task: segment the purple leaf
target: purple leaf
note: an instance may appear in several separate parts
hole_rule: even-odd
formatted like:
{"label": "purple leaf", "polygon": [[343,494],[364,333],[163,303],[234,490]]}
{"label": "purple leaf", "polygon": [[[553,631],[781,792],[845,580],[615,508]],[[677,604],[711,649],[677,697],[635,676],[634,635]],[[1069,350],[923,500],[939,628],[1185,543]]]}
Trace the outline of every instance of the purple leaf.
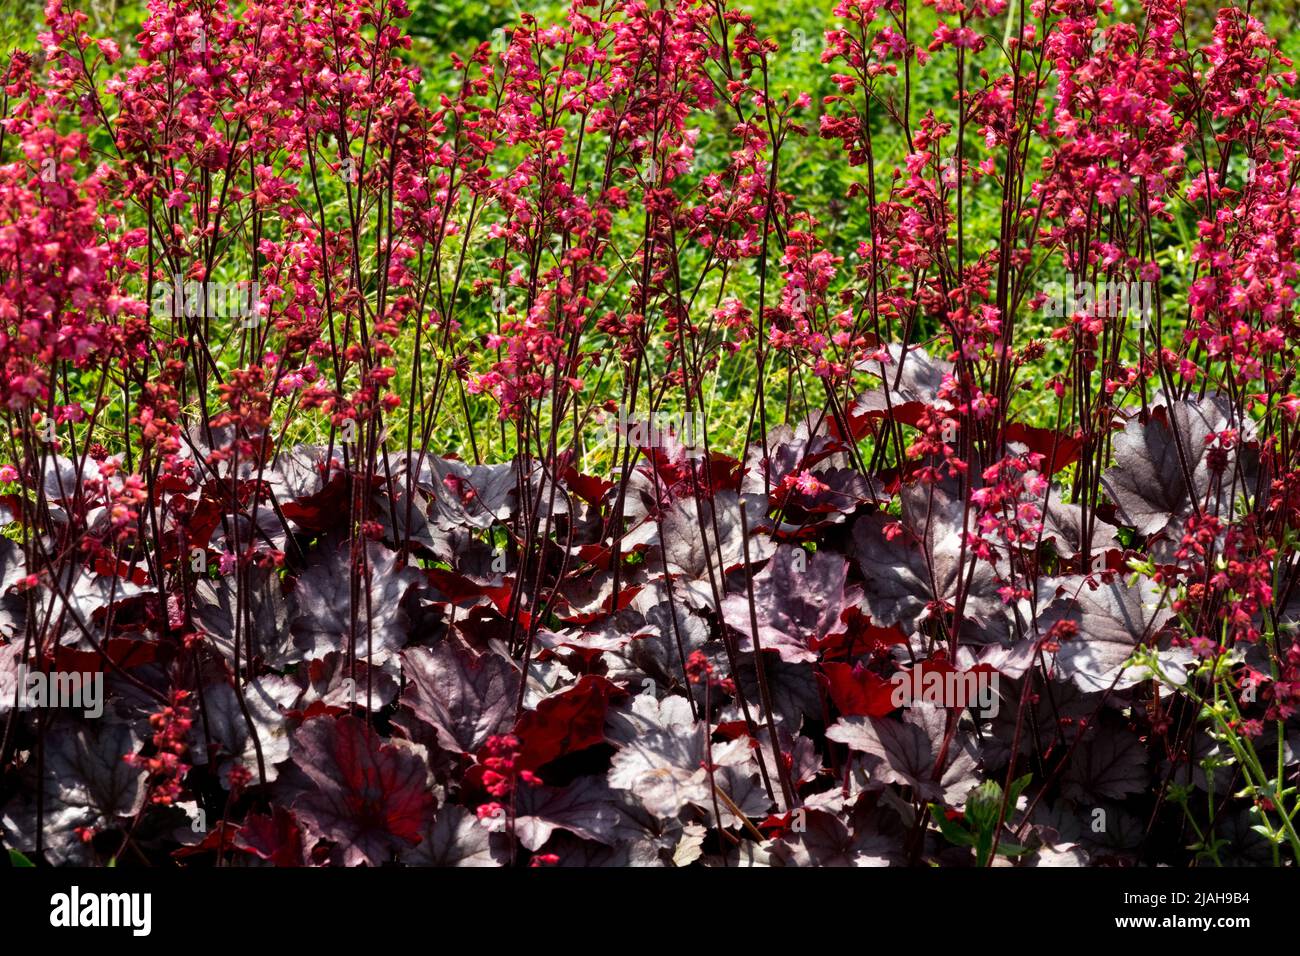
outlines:
{"label": "purple leaf", "polygon": [[353,605],[349,549],[346,541],[328,539],[313,554],[311,562],[299,577],[292,592],[292,630],[296,643],[308,659],[318,659],[333,651],[345,651],[354,645],[356,656],[382,665],[406,643],[410,620],[401,604],[409,589],[424,578],[413,568],[398,568],[396,553],[375,542],[367,542],[369,585],[365,573],[358,569],[358,594],[355,609]]}
{"label": "purple leaf", "polygon": [[988,561],[976,558],[969,547],[963,548],[963,537],[968,531],[964,502],[941,486],[913,486],[903,491],[903,530],[890,540],[884,531],[895,519],[881,513],[861,516],[853,527],[852,553],[864,577],[864,605],[876,626],[902,625],[905,632],[916,633],[919,623],[929,617],[937,607],[954,608],[961,589],[966,588],[961,633],[963,643],[1007,642],[1012,634],[1009,612],[998,591],[1000,585],[998,573]]}
{"label": "purple leaf", "polygon": [[538,851],[557,829],[567,831],[581,838],[611,845],[615,843],[615,828],[620,819],[615,795],[602,777],[584,776],[562,787],[526,786],[518,788],[515,795],[515,809],[514,831],[523,846],[531,851]]}
{"label": "purple leaf", "polygon": [[[136,753],[143,741],[128,724],[106,718],[98,721],[56,725],[46,737],[42,786],[44,793],[44,844],[53,863],[89,864],[93,856],[90,846],[74,831],[80,827],[96,830],[115,826],[122,820],[139,812],[144,805],[147,772],[125,763],[124,756]],[[33,784],[25,795],[15,798],[6,808],[0,824],[8,843],[25,852],[33,852],[36,846],[37,810]],[[36,762],[27,764],[28,772],[34,776]]]}
{"label": "purple leaf", "polygon": [[932,358],[922,347],[914,346],[905,349],[895,343],[888,346],[890,362],[862,361],[857,368],[881,379],[880,384],[859,396],[850,411],[856,416],[886,412],[911,404],[930,405],[937,399],[938,391],[945,378],[953,372],[952,363]]}
{"label": "purple leaf", "polygon": [[251,731],[234,687],[224,682],[209,685],[204,689],[202,715],[191,727],[191,752],[196,765],[207,764],[208,758],[204,744],[204,726],[212,741],[227,759],[222,760],[221,777],[224,786],[229,787],[229,772],[235,766],[241,766],[251,773],[254,781],[259,779],[258,747],[260,749],[267,782],[273,782],[278,776],[278,764],[288,759],[290,752],[290,725],[282,709],[292,706],[299,693],[298,688],[286,678],[267,675],[248,682],[243,687],[244,700],[252,720]]}
{"label": "purple leaf", "polygon": [[950,742],[942,773],[938,783],[933,779],[936,762],[945,735],[946,711],[929,704],[918,704],[906,709],[901,718],[843,717],[826,731],[827,738],[849,745],[851,749],[881,760],[884,781],[907,785],[922,800],[942,800],[957,807],[976,782],[974,775],[977,759],[969,742],[958,731]]}
{"label": "purple leaf", "polygon": [[765,494],[769,485],[775,489],[787,475],[797,471],[811,470],[818,465],[834,468],[845,467],[849,463],[842,453],[843,444],[829,434],[828,419],[824,416],[819,420],[812,416],[793,427],[783,424],[769,430],[767,436],[768,445],[766,455],[760,445],[752,445],[747,455],[741,490],[748,494]]}
{"label": "purple leaf", "polygon": [[1102,485],[1115,505],[1122,521],[1144,535],[1155,535],[1194,513],[1198,507],[1224,518],[1231,516],[1235,499],[1245,494],[1253,494],[1257,455],[1253,448],[1228,452],[1226,470],[1217,473],[1211,469],[1207,436],[1235,427],[1250,441],[1254,434],[1249,422],[1242,423],[1233,418],[1229,401],[1219,396],[1210,396],[1200,401],[1174,401],[1157,410],[1146,423],[1134,417],[1112,441],[1116,464],[1103,475]]}
{"label": "purple leaf", "polygon": [[1130,794],[1147,792],[1151,783],[1145,749],[1135,734],[1127,730],[1104,724],[1097,731],[1083,740],[1074,750],[1063,786],[1065,796],[1080,801],[1096,802],[1105,799],[1122,799]]}
{"label": "purple leaf", "polygon": [[[735,492],[723,491],[711,499],[679,498],[660,519],[661,540],[657,534],[650,539],[654,546],[662,549],[669,573],[686,577],[691,594],[696,597],[698,606],[712,606],[711,580],[722,589],[722,574],[746,563],[745,537],[740,515],[742,500],[745,508],[748,536],[748,562],[755,565],[773,553],[774,545],[764,530],[771,524],[766,515],[765,498],[750,495],[738,496]],[[648,568],[655,571],[660,565],[659,557],[651,556],[645,561]]]}
{"label": "purple leaf", "polygon": [[271,668],[282,669],[302,658],[302,654],[295,649],[290,631],[290,610],[279,577],[267,569],[250,568],[242,595],[243,625],[236,629],[236,609],[239,605],[238,578],[198,579],[193,588],[193,606],[197,624],[213,641],[227,661],[233,666],[237,632],[239,640],[241,661],[258,659]]}
{"label": "purple leaf", "polygon": [[293,761],[315,787],[297,796],[293,810],[313,838],[336,842],[344,865],[379,865],[391,859],[399,850],[415,845],[429,824],[435,803],[430,787],[428,764],[413,746],[402,742],[384,743],[376,731],[357,718],[346,716],[336,719],[322,717],[305,722],[293,736]]}
{"label": "purple leaf", "polygon": [[452,752],[470,753],[479,749],[490,736],[503,732],[512,726],[519,683],[518,672],[509,660],[490,652],[478,655],[458,642],[449,639],[430,648],[411,648],[402,654],[403,673],[408,682],[402,696],[402,703],[411,709],[417,717],[435,730],[440,746]]}
{"label": "purple leaf", "polygon": [[764,651],[775,651],[787,663],[813,662],[818,655],[808,647],[810,638],[823,638],[844,632],[848,627],[839,620],[846,609],[855,605],[860,596],[856,590],[846,591],[847,561],[838,555],[820,550],[810,555],[802,548],[782,544],[763,570],[753,578],[753,619],[747,593],[731,594],[723,601],[722,608],[726,623],[744,636],[741,646],[746,651],[755,651],[755,636]]}
{"label": "purple leaf", "polygon": [[[608,738],[621,746],[612,759],[608,780],[611,787],[631,791],[649,812],[661,818],[674,817],[689,804],[701,809],[712,809],[712,785],[705,763],[710,756],[705,736],[706,726],[693,720],[687,700],[672,696],[658,703],[649,693],[634,697],[630,711],[610,711]],[[751,773],[758,773],[747,738],[741,738],[712,746],[712,761],[718,769],[715,785],[738,790]],[[751,790],[732,797],[744,811],[758,813],[766,807]],[[728,809],[721,808],[724,826],[737,822]]]}
{"label": "purple leaf", "polygon": [[823,810],[809,809],[794,811],[803,817],[799,821],[802,829],[790,828],[772,844],[773,857],[783,866],[809,867],[866,867],[887,866],[902,861],[901,841],[882,836],[868,829],[853,833],[838,816]]}
{"label": "purple leaf", "polygon": [[1048,591],[1055,585],[1070,608],[1070,617],[1077,623],[1078,635],[1062,642],[1056,656],[1056,665],[1061,676],[1072,681],[1083,691],[1124,689],[1148,677],[1143,668],[1125,668],[1124,664],[1139,644],[1150,643],[1174,616],[1162,588],[1144,577],[1131,587],[1128,581],[1117,578],[1111,583],[1090,587],[1084,577],[1061,578],[1044,585]]}
{"label": "purple leaf", "polygon": [[450,867],[500,867],[508,864],[510,856],[505,835],[491,833],[478,821],[474,813],[456,804],[445,804],[423,832],[421,842],[413,848],[401,850],[401,862],[411,866]]}
{"label": "purple leaf", "polygon": [[471,466],[461,461],[426,456],[421,476],[434,498],[432,512],[436,525],[443,530],[462,528],[488,529],[494,523],[508,519],[517,505],[517,478],[515,465],[503,464]]}

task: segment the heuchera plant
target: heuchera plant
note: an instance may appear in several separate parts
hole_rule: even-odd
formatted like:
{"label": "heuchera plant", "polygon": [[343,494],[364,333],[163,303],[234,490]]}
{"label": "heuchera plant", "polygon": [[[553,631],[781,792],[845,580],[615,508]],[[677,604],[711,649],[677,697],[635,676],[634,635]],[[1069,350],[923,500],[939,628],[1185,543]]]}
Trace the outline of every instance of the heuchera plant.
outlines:
{"label": "heuchera plant", "polygon": [[[0,359],[7,440],[0,474],[0,835],[14,853],[53,864],[547,866],[1296,864],[1300,714],[1300,399],[1295,390],[1300,111],[1291,61],[1250,13],[1229,6],[1194,40],[1181,0],[1145,0],[1125,19],[1108,0],[842,0],[825,25],[825,97],[776,85],[782,45],[725,0],[578,0],[551,22],[529,15],[427,77],[410,62],[405,0],[152,0],[131,49],[89,34],[86,14],[51,0],[37,48],[8,59],[0,124]],[[813,148],[833,157],[847,187],[832,211],[806,203],[788,173]],[[104,687],[104,711],[31,705],[31,674]],[[991,687],[992,694],[897,694],[907,688]],[[715,395],[740,380],[742,399],[721,410]]]}

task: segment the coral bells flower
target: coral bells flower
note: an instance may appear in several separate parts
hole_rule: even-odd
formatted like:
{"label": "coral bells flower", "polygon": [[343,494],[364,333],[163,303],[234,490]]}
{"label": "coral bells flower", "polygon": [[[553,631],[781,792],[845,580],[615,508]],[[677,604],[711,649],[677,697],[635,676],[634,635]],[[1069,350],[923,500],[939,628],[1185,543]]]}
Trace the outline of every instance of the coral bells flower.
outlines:
{"label": "coral bells flower", "polygon": [[228,779],[232,798],[238,797],[251,783],[253,779],[253,774],[248,768],[242,765],[236,765],[229,770]]}
{"label": "coral bells flower", "polygon": [[713,665],[702,651],[696,650],[691,654],[686,663],[686,673],[692,683],[700,683],[709,677],[713,671]]}
{"label": "coral bells flower", "polygon": [[788,474],[782,479],[781,490],[792,490],[809,497],[814,497],[823,492],[829,490],[828,486],[823,482],[812,472],[808,470],[800,470]]}
{"label": "coral bells flower", "polygon": [[171,703],[150,716],[149,723],[154,731],[152,742],[155,754],[148,757],[137,754],[126,754],[123,759],[128,765],[146,770],[150,776],[151,802],[165,805],[175,803],[180,797],[183,777],[191,767],[182,760],[188,749],[188,739],[192,721],[192,711],[185,703],[189,695],[187,691],[175,691]]}
{"label": "coral bells flower", "polygon": [[[531,786],[541,785],[541,779],[531,771],[517,768],[516,764],[520,753],[519,740],[511,734],[490,736],[483,747],[489,755],[481,760],[484,770],[482,779],[486,791],[498,800],[508,798],[514,791],[518,781]],[[480,817],[491,814],[484,814],[480,808]]]}
{"label": "coral bells flower", "polygon": [[1078,621],[1063,618],[1053,623],[1041,640],[1042,649],[1048,653],[1058,652],[1062,643],[1076,638],[1079,632]]}
{"label": "coral bells flower", "polygon": [[735,687],[734,680],[730,678],[718,678],[713,676],[715,669],[712,663],[702,651],[696,649],[689,657],[686,662],[685,669],[689,681],[694,684],[706,684],[710,687],[717,688],[730,695],[735,693]]}
{"label": "coral bells flower", "polygon": [[1039,456],[1030,455],[1008,456],[985,470],[982,475],[985,485],[971,492],[971,502],[977,509],[974,524],[977,532],[968,535],[968,543],[978,556],[986,560],[994,557],[998,545],[1034,547],[1043,528],[1041,507],[1048,489],[1048,481],[1035,470]]}

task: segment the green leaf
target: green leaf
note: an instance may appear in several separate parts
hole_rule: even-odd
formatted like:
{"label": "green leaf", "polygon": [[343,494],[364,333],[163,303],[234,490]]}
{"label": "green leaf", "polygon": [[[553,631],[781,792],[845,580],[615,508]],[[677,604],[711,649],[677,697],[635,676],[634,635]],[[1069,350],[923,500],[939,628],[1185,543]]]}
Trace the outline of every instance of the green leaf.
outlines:
{"label": "green leaf", "polygon": [[937,804],[931,804],[931,815],[939,827],[942,834],[949,842],[957,846],[974,846],[974,837],[970,832],[955,821],[947,818],[943,807]]}
{"label": "green leaf", "polygon": [[1014,810],[1016,807],[1020,796],[1032,781],[1033,773],[1027,773],[1013,781],[1010,788],[1010,795],[1007,802],[1009,809]]}
{"label": "green leaf", "polygon": [[1001,786],[995,781],[989,780],[974,789],[968,796],[965,814],[972,830],[978,833],[989,833],[995,828],[1001,808],[1003,794]]}
{"label": "green leaf", "polygon": [[15,868],[34,868],[34,864],[23,854],[15,849],[8,850],[10,865]]}

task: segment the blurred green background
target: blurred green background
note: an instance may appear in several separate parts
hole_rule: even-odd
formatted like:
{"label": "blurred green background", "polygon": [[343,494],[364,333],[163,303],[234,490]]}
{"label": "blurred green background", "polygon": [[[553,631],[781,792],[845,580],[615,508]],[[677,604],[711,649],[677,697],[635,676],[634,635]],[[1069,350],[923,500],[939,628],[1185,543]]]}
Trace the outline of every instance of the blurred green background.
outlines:
{"label": "blurred green background", "polygon": [[[806,117],[810,136],[791,142],[782,153],[782,188],[795,196],[799,207],[819,218],[832,252],[848,257],[861,237],[862,200],[845,200],[852,180],[866,180],[863,168],[850,168],[835,143],[816,136],[821,98],[835,91],[830,81],[834,68],[821,64],[822,32],[833,17],[831,0],[745,0],[734,5],[754,16],[760,35],[773,38],[781,47],[771,60],[774,90],[811,93],[813,104]],[[528,11],[544,22],[562,17],[566,3],[517,5],[513,0],[411,0],[412,17],[406,23],[414,42],[409,58],[425,72],[422,95],[431,103],[452,75],[446,66],[451,52],[465,53]],[[714,447],[735,454],[740,451],[753,390],[753,357],[747,349],[723,361],[708,391],[705,413]],[[446,403],[451,415],[440,426],[435,445],[469,458],[469,428],[488,446],[484,458],[498,458],[510,451],[505,447],[492,448],[496,407],[490,398],[470,396],[463,407],[458,400]],[[79,0],[75,4],[89,14],[92,35],[114,37],[128,58],[146,7],[135,0]],[[973,255],[997,242],[999,194],[990,178],[966,193],[966,235]],[[913,123],[929,108],[945,119],[953,116],[954,73],[946,62],[913,73]],[[43,5],[33,0],[8,0],[0,10],[0,34],[4,47],[34,49],[43,18]],[[1157,238],[1166,294],[1178,306],[1180,289],[1186,289],[1188,221]],[[1294,57],[1300,52],[1300,7],[1295,0],[1271,0],[1249,6]],[[906,153],[902,137],[882,124],[877,142],[877,182],[884,183]],[[771,425],[785,417],[787,394],[799,394],[799,385],[779,361],[771,373],[768,418]],[[1217,5],[1210,0],[1188,0],[1188,43],[1204,42],[1210,35]],[[1040,424],[1052,424],[1054,405],[1039,388],[1018,397],[1017,415]],[[713,135],[726,136],[726,118],[719,118],[714,129],[705,128],[698,147],[702,167],[718,167],[722,150],[710,147]],[[934,13],[917,0],[911,0],[912,36],[918,39],[933,29]],[[294,440],[320,440],[321,418],[302,415],[291,422]],[[485,303],[464,302],[469,328],[484,331],[491,326]],[[1022,339],[1043,337],[1049,329],[1041,315],[1021,319]],[[753,295],[756,277],[740,274],[728,280],[727,295]],[[1135,0],[1116,0],[1116,18],[1135,19],[1140,6]],[[999,67],[1001,54],[991,46],[971,66]],[[474,371],[483,371],[492,356],[484,350],[474,356]],[[400,363],[396,390],[403,393],[408,363]],[[616,391],[617,373],[606,370],[606,383]],[[1054,370],[1050,354],[1042,371],[1043,378]],[[1051,267],[1043,273],[1044,282],[1057,277]],[[809,405],[819,407],[818,396],[809,392]],[[593,471],[605,463],[588,461]]]}

